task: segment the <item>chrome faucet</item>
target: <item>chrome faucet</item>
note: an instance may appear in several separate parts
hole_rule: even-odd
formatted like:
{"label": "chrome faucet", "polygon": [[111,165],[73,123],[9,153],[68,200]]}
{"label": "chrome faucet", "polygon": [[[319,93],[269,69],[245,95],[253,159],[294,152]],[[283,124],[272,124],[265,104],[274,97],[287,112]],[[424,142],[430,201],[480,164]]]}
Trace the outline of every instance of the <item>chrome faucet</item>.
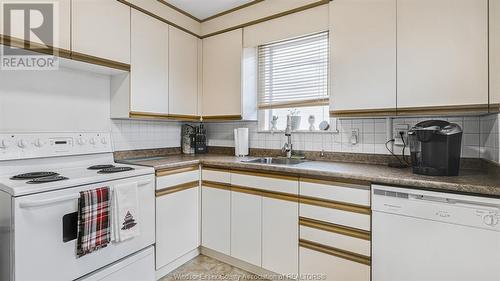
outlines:
{"label": "chrome faucet", "polygon": [[284,145],[282,149],[283,154],[284,153],[286,152],[286,157],[291,159],[293,147],[292,142],[292,132],[291,121],[291,117],[289,114],[287,117],[287,125],[285,131],[285,136],[287,137],[287,141]]}

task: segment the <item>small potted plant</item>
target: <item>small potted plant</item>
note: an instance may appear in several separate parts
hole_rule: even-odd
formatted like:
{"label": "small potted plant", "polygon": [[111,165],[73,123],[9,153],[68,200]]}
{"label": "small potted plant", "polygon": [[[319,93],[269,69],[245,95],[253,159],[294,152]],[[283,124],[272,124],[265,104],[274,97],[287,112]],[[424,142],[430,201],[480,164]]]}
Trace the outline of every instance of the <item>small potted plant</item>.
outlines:
{"label": "small potted plant", "polygon": [[291,126],[292,130],[298,130],[300,126],[301,120],[300,111],[296,109],[291,109],[290,111],[289,109],[289,114],[291,117]]}

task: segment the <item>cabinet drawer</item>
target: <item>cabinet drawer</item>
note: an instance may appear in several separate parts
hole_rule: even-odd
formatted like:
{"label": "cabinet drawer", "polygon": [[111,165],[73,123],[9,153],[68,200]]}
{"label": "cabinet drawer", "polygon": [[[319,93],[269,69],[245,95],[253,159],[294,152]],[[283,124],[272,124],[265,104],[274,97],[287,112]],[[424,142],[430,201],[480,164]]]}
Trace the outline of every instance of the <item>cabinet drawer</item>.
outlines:
{"label": "cabinet drawer", "polygon": [[314,250],[301,246],[299,251],[300,259],[300,275],[304,277],[312,278],[308,276],[315,276],[320,275],[322,279],[314,279],[317,280],[334,281],[338,280],[347,281],[370,281],[370,274],[371,269],[369,265],[357,262],[322,252]]}
{"label": "cabinet drawer", "polygon": [[301,217],[304,217],[317,220],[339,225],[346,226],[367,231],[371,230],[370,214],[366,212],[366,214],[355,212],[338,209],[323,207],[307,204],[301,203],[299,212]]}
{"label": "cabinet drawer", "polygon": [[179,168],[179,169],[163,171],[157,171],[156,176],[157,174],[156,183],[156,190],[160,190],[171,187],[193,182],[199,181],[199,170],[198,166],[193,166],[191,167]]}
{"label": "cabinet drawer", "polygon": [[341,228],[337,229],[340,231],[334,232],[336,230],[330,231],[324,230],[309,226],[301,221],[300,230],[300,239],[306,240],[325,245],[331,247],[362,255],[367,256],[371,256],[371,243],[369,239],[369,233],[368,235],[368,239],[364,239],[352,236]]}
{"label": "cabinet drawer", "polygon": [[202,179],[203,181],[207,181],[230,184],[230,174],[229,170],[222,169],[208,168],[203,167],[202,170]]}
{"label": "cabinet drawer", "polygon": [[336,182],[304,178],[300,178],[300,194],[305,196],[318,198],[340,202],[370,207],[370,185],[362,185],[346,183]]}
{"label": "cabinet drawer", "polygon": [[296,177],[283,176],[279,175],[260,173],[256,172],[236,171],[231,171],[231,184],[236,186],[247,187],[275,192],[286,193],[296,195],[298,194],[298,178]]}

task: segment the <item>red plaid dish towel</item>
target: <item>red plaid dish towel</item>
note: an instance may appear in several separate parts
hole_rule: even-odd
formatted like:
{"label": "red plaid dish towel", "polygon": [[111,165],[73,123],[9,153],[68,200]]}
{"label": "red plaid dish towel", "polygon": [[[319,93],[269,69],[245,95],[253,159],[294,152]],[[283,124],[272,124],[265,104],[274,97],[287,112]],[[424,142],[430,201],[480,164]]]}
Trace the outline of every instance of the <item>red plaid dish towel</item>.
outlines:
{"label": "red plaid dish towel", "polygon": [[111,199],[109,187],[103,187],[94,190],[82,191],[80,194],[78,210],[78,225],[77,248],[77,257],[81,257],[107,246],[111,239],[111,222],[110,218],[111,212]]}

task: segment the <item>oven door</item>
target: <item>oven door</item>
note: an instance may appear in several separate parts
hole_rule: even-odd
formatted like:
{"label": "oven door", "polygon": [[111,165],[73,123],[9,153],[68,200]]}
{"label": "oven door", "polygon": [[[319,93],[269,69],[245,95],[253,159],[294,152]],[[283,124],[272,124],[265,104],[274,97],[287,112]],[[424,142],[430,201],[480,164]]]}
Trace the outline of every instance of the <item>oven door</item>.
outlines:
{"label": "oven door", "polygon": [[[15,198],[13,206],[14,210],[14,277],[16,281],[66,281],[76,279],[134,253],[154,243],[155,239],[154,223],[155,219],[154,200],[154,174],[137,177],[72,188]],[[137,220],[140,225],[140,236],[120,243],[111,243],[105,248],[79,258],[76,257],[77,206],[80,191],[89,190],[106,186],[111,186],[134,181],[138,183],[139,216]]]}

